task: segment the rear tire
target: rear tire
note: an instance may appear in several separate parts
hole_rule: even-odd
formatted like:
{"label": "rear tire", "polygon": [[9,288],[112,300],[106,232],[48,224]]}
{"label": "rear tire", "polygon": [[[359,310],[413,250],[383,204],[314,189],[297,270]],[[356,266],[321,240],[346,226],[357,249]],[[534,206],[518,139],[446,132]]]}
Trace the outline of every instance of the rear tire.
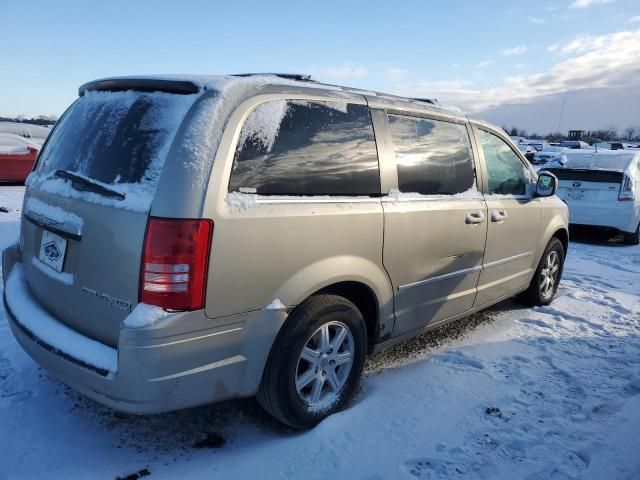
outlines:
{"label": "rear tire", "polygon": [[552,300],[557,290],[562,274],[564,262],[564,248],[562,243],[558,238],[553,237],[548,244],[543,254],[535,273],[527,290],[515,296],[517,302],[530,307],[548,305]]}
{"label": "rear tire", "polygon": [[627,245],[636,245],[640,244],[640,224],[634,233],[624,233],[623,236],[623,243]]}
{"label": "rear tire", "polygon": [[257,398],[262,407],[271,415],[282,422],[296,429],[309,429],[328,416],[343,409],[356,392],[362,373],[366,353],[367,337],[365,324],[362,314],[353,303],[338,295],[316,295],[301,303],[291,314],[273,346],[264,371]]}

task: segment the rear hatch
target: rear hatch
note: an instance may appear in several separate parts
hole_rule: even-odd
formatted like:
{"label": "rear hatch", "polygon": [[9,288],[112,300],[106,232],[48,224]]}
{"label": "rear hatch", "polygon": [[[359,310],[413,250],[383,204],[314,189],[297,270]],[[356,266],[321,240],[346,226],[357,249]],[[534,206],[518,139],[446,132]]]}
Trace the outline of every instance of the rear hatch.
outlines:
{"label": "rear hatch", "polygon": [[623,173],[619,171],[607,170],[599,170],[559,168],[545,169],[556,175],[559,181],[557,195],[570,205],[599,208],[617,204],[622,181],[624,177]]}
{"label": "rear hatch", "polygon": [[175,91],[168,87],[161,91],[147,91],[162,88],[162,84],[136,91],[127,83],[127,91],[109,91],[81,90],[81,96],[68,110],[55,128],[42,151],[36,170],[28,179],[21,231],[21,242],[27,281],[35,298],[63,323],[87,336],[106,344],[116,347],[122,322],[138,302],[140,264],[147,222],[156,187],[170,147],[183,119],[196,97],[193,91]]}

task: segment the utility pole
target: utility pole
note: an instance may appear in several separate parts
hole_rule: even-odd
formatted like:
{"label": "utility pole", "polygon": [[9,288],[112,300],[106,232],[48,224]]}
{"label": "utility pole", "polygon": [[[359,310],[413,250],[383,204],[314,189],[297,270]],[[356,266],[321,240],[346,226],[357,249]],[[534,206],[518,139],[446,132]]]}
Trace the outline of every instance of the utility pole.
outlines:
{"label": "utility pole", "polygon": [[558,132],[560,132],[560,128],[564,112],[566,99],[566,95],[563,99],[561,111],[558,124],[557,131]]}

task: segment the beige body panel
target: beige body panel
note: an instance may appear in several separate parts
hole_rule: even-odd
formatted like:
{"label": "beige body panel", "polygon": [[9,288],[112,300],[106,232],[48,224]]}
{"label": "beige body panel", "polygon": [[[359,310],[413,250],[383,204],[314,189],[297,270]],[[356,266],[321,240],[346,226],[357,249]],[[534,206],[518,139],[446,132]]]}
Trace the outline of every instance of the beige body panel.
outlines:
{"label": "beige body panel", "polygon": [[[458,200],[430,200],[388,201],[383,202],[385,213],[385,243],[384,262],[396,289],[396,325],[394,336],[434,323],[471,309],[476,295],[476,288],[482,264],[486,232],[486,208],[483,199],[462,199]],[[466,218],[469,213],[478,213],[485,217],[485,221],[478,223],[467,223]]]}
{"label": "beige body panel", "polygon": [[541,218],[540,199],[529,199],[495,198],[491,196],[485,196],[488,210],[488,223],[486,245],[483,270],[480,275],[476,305],[483,305],[497,299],[514,292],[528,284],[530,276],[537,265],[535,261],[541,234]]}
{"label": "beige body panel", "polygon": [[380,335],[388,335],[393,327],[393,293],[389,279],[382,264],[383,214],[380,198],[366,197],[298,197],[276,198],[247,196],[248,204],[238,205],[228,198],[227,190],[237,141],[245,119],[253,109],[262,103],[273,99],[340,100],[355,104],[366,104],[364,97],[357,95],[344,95],[337,97],[330,92],[314,94],[278,93],[257,95],[242,103],[230,118],[218,149],[204,205],[203,216],[214,219],[212,254],[209,270],[206,315],[215,318],[260,309],[276,299],[288,306],[295,306],[313,293],[335,283],[346,281],[357,282],[365,285],[375,294],[379,310],[378,318]]}

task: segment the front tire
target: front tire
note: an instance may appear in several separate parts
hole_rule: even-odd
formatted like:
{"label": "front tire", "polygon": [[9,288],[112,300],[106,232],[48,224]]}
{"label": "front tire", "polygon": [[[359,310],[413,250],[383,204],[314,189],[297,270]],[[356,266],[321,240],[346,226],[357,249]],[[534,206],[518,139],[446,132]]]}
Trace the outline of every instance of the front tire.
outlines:
{"label": "front tire", "polygon": [[265,368],[257,398],[262,407],[270,414],[285,424],[298,429],[309,429],[328,416],[343,409],[356,392],[363,370],[367,342],[365,322],[360,311],[351,301],[336,295],[316,295],[306,300],[293,311],[275,342]]}
{"label": "front tire", "polygon": [[543,254],[539,264],[528,288],[528,289],[516,296],[516,301],[527,306],[539,306],[548,305],[552,300],[557,290],[562,274],[565,257],[564,247],[561,241],[557,238],[553,237],[548,244]]}

